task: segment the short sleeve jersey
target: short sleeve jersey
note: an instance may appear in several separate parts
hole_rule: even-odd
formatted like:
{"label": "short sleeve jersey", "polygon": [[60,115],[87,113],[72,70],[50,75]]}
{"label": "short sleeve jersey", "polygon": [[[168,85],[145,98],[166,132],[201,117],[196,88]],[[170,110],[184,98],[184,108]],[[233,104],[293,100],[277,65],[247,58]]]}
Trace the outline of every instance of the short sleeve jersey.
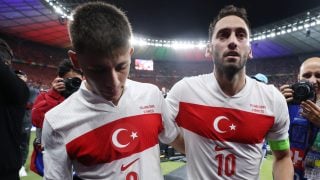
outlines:
{"label": "short sleeve jersey", "polygon": [[149,180],[159,180],[163,179],[160,166],[158,138],[165,143],[170,143],[178,136],[178,129],[174,122],[163,121],[161,112],[164,105],[164,99],[159,89],[154,85],[127,80],[125,85],[124,92],[117,106],[99,96],[94,94],[86,88],[83,82],[79,90],[59,105],[52,109],[46,114],[42,136],[45,150],[44,155],[44,160],[45,170],[44,175],[45,179],[62,179],[67,180],[72,179],[72,168],[81,179],[91,179],[112,180],[116,179]]}
{"label": "short sleeve jersey", "polygon": [[265,138],[272,140],[284,140],[288,138],[289,118],[286,102],[284,98],[278,90],[272,85],[267,85],[256,81],[247,76],[244,88],[238,93],[231,97],[224,94],[219,85],[213,73],[194,77],[184,78],[175,85],[168,94],[166,100],[170,110],[166,115],[168,119],[175,119],[178,124],[182,128],[185,141],[187,160],[187,170],[189,179],[211,179],[224,180],[228,179],[232,180],[237,179],[259,179],[260,164],[262,160],[262,147]]}

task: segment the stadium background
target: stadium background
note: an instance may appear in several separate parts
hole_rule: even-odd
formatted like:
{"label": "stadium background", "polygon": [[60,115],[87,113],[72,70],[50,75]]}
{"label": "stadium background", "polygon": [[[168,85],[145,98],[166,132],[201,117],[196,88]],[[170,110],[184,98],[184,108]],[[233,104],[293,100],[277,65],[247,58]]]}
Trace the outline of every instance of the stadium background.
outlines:
{"label": "stadium background", "polygon": [[[156,84],[160,88],[170,89],[174,83],[186,76],[192,76],[212,72],[212,61],[204,57],[204,46],[199,46],[200,43],[205,44],[207,40],[207,29],[210,22],[220,8],[228,4],[233,4],[247,8],[252,25],[251,45],[253,49],[254,58],[247,63],[247,74],[252,75],[263,72],[269,78],[269,82],[279,88],[284,83],[293,84],[296,80],[298,68],[302,61],[311,56],[320,56],[320,2],[315,0],[300,1],[290,0],[284,0],[280,2],[273,0],[267,2],[255,1],[203,1],[187,0],[182,2],[134,0],[119,0],[117,1],[109,1],[125,10],[132,24],[136,39],[135,50],[132,60],[130,79]],[[6,40],[13,49],[15,56],[13,65],[15,69],[20,69],[28,74],[29,84],[44,90],[50,88],[50,84],[56,74],[56,68],[60,60],[67,58],[67,50],[71,48],[66,27],[68,19],[63,13],[69,14],[72,8],[81,3],[85,0],[0,0],[0,37]],[[135,68],[136,58],[153,62],[153,70],[139,70]],[[265,166],[261,167],[268,172],[270,167]],[[35,175],[31,175],[28,179],[34,179]],[[61,13],[56,7],[60,7]]]}

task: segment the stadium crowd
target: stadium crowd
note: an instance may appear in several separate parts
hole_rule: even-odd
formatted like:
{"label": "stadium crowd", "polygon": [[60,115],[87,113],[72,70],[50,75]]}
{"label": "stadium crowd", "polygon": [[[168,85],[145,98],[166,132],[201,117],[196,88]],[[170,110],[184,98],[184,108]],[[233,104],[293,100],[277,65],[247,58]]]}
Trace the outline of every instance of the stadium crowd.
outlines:
{"label": "stadium crowd", "polygon": [[[67,59],[67,50],[48,46],[4,35],[4,38],[13,49],[15,56],[13,63],[14,68],[22,70],[28,74],[28,83],[43,90],[50,89],[52,78],[55,76],[59,62],[63,59]],[[129,78],[139,81],[151,83],[156,85],[160,88],[165,87],[169,89],[179,80],[187,76],[193,76],[210,72],[212,69],[212,60],[206,60],[199,61],[193,60],[189,61],[176,60],[173,55],[172,59],[162,60],[154,59],[154,71],[138,70],[134,69],[134,59],[132,59],[132,64],[130,68],[130,73]],[[291,84],[295,82],[297,73],[302,60],[301,56],[309,56],[308,55],[299,55],[287,57],[278,57],[267,59],[254,59],[248,62],[247,67],[248,75],[253,75],[258,72],[261,72],[269,78],[270,83],[278,87],[284,84]],[[23,42],[23,48],[20,46]]]}
{"label": "stadium crowd", "polygon": [[[1,34],[11,47],[15,53],[15,58],[13,61],[14,68],[22,70],[28,74],[28,82],[34,86],[44,90],[49,89],[51,85],[51,81],[55,76],[57,70],[57,66],[61,60],[67,58],[67,54],[66,50],[20,39]],[[130,73],[129,77],[134,80],[151,83],[156,85],[160,88],[165,87],[169,89],[179,80],[187,76],[193,76],[210,72],[212,69],[212,60],[195,61],[184,61],[173,59],[160,60],[154,59],[154,71],[138,70],[134,69],[134,59],[132,59],[132,63],[130,69]],[[269,78],[271,84],[273,84],[277,87],[287,83],[291,84],[295,82],[298,72],[299,66],[305,55],[295,55],[297,56],[283,57],[278,57],[266,59],[254,59],[248,62],[247,67],[248,74],[251,75],[261,72]]]}

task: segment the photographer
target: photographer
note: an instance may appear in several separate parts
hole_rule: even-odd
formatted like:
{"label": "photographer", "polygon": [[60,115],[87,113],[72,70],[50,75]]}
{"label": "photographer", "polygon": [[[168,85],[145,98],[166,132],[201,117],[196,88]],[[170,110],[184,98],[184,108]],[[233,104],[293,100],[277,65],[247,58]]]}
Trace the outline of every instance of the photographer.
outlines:
{"label": "photographer", "polygon": [[316,161],[320,159],[320,149],[319,145],[320,137],[319,131],[320,125],[320,57],[313,57],[304,61],[300,67],[300,71],[298,77],[299,82],[292,85],[284,85],[279,88],[281,92],[287,100],[290,116],[290,128],[289,132],[291,155],[295,171],[295,179],[319,179],[320,177],[319,167],[316,167]]}
{"label": "photographer", "polygon": [[52,83],[52,87],[49,91],[45,92],[41,92],[36,99],[32,111],[32,123],[37,129],[36,138],[34,142],[34,150],[32,156],[30,165],[30,169],[36,173],[42,176],[43,175],[42,152],[41,154],[42,149],[41,140],[41,132],[45,113],[56,106],[62,102],[80,87],[82,76],[80,71],[74,68],[70,60],[66,59],[61,61],[58,68],[58,77],[55,78]]}

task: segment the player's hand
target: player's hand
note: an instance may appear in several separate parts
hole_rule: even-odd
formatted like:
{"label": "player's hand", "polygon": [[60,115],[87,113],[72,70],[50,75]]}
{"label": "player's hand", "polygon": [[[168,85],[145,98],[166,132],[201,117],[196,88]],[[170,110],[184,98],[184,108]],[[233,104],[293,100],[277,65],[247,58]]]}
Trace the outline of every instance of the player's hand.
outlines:
{"label": "player's hand", "polygon": [[52,84],[52,88],[57,91],[60,92],[66,91],[65,90],[65,83],[63,82],[63,78],[58,77],[56,78],[55,78],[51,84]]}
{"label": "player's hand", "polygon": [[286,84],[280,87],[280,91],[283,95],[285,98],[287,102],[291,102],[293,99],[293,91],[290,86],[291,85]]}
{"label": "player's hand", "polygon": [[320,107],[318,107],[315,103],[310,100],[306,100],[308,101],[303,101],[301,102],[301,106],[302,110],[301,115],[307,119],[311,122],[316,126],[319,128],[320,126]]}

